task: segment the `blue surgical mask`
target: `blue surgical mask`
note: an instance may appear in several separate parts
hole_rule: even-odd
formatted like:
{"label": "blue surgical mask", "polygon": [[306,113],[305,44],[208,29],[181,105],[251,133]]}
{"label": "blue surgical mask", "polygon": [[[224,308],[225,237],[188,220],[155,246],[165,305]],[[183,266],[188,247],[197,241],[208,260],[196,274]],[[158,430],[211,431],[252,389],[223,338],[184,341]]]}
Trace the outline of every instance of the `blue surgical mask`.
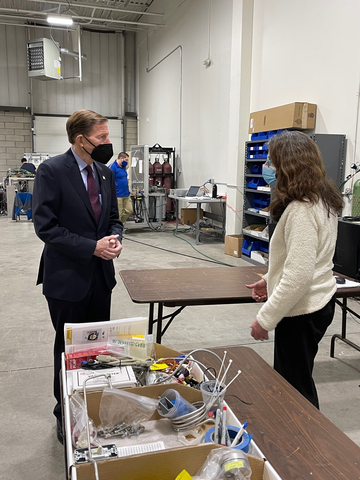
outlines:
{"label": "blue surgical mask", "polygon": [[127,167],[128,163],[126,160],[123,160],[121,163],[121,168],[125,169]]}
{"label": "blue surgical mask", "polygon": [[262,174],[263,178],[268,185],[274,185],[276,182],[276,171],[275,167],[269,166],[268,166],[266,162],[262,167]]}

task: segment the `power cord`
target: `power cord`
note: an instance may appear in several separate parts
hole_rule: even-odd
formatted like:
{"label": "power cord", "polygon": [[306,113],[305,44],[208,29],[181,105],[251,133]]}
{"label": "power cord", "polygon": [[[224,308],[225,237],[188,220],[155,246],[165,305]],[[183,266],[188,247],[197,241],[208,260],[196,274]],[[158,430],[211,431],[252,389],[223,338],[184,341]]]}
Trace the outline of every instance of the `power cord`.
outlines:
{"label": "power cord", "polygon": [[[234,267],[234,265],[227,264],[227,263],[216,260],[211,257],[206,255],[195,248],[193,244],[187,240],[182,238],[175,233],[176,229],[173,230],[173,235],[177,238],[184,241],[190,245],[195,251],[201,255],[211,260],[206,260],[208,261],[212,261],[210,262],[215,263],[226,266]],[[195,258],[197,257],[192,257]],[[202,258],[201,260],[203,260]]]}
{"label": "power cord", "polygon": [[[129,238],[129,236],[127,236],[122,239],[128,241],[129,241],[143,245],[149,247],[161,250],[169,253],[186,257],[194,259],[208,262],[217,264],[221,264],[234,267],[234,265],[228,265],[215,260],[208,260],[201,258],[181,253],[175,251],[152,245],[133,239]],[[180,237],[178,237],[182,240],[187,241]],[[207,257],[210,258],[212,257]]]}

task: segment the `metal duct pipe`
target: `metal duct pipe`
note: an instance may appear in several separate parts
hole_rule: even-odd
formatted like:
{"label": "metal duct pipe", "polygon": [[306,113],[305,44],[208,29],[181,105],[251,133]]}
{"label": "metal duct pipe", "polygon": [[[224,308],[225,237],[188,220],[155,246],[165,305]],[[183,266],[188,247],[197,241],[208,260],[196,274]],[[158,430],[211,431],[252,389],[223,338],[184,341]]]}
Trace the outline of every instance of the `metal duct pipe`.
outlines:
{"label": "metal duct pipe", "polygon": [[[71,56],[77,59],[79,58],[79,53],[77,52],[70,51],[66,48],[60,47],[60,53],[63,54]],[[81,54],[81,60],[85,61],[86,59],[87,61],[87,55],[85,54]]]}

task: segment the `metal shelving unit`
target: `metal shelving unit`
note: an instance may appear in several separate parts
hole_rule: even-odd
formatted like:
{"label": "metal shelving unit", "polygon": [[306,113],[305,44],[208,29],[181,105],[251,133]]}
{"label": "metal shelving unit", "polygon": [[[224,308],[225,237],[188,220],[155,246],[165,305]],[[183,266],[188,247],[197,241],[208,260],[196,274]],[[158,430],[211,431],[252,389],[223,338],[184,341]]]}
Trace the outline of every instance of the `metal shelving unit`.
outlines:
{"label": "metal shelving unit", "polygon": [[253,225],[263,225],[265,229],[271,217],[260,212],[270,204],[271,190],[262,190],[261,188],[268,187],[263,180],[262,173],[262,166],[266,160],[267,156],[267,138],[262,140],[255,140],[246,142],[245,147],[244,196],[243,221],[242,233],[243,241],[242,256],[253,263],[258,263],[250,258],[252,250],[268,251],[269,238],[260,234],[256,234],[252,229],[250,232],[245,228]]}
{"label": "metal shelving unit", "polygon": [[[269,239],[261,238],[246,231],[245,228],[252,224],[260,224],[269,225],[269,231],[270,237],[275,227],[276,223],[271,220],[269,216],[265,216],[259,213],[254,212],[248,209],[253,208],[254,196],[260,194],[267,195],[270,204],[271,191],[267,192],[260,192],[254,188],[248,188],[248,178],[262,178],[261,172],[252,173],[252,165],[257,163],[262,165],[266,160],[267,155],[263,154],[262,158],[251,158],[257,152],[266,152],[266,144],[269,139],[259,139],[246,142],[245,147],[245,172],[243,226],[243,242],[260,241],[264,244],[268,245]],[[310,136],[318,146],[322,156],[327,175],[334,181],[337,186],[340,186],[344,179],[344,168],[346,152],[346,136],[342,134],[311,134]],[[252,263],[258,263],[248,257],[243,256]],[[253,148],[257,146],[264,147],[259,150]]]}

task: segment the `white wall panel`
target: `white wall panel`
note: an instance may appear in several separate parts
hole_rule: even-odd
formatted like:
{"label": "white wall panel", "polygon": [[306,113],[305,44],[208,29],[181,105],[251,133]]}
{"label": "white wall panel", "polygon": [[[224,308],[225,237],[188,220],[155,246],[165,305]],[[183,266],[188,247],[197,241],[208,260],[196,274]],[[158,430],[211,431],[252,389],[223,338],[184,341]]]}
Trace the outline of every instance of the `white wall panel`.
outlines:
{"label": "white wall panel", "polygon": [[[181,146],[181,174],[178,178],[178,186],[183,187],[203,183],[214,175],[218,182],[227,182],[227,167],[229,120],[229,99],[231,63],[233,0],[212,0],[211,5],[210,32],[210,56],[213,64],[207,69],[203,63],[209,52],[209,1],[203,1],[182,3],[177,0],[161,1],[157,1],[151,6],[156,11],[164,10],[171,18],[164,28],[149,36],[149,53],[147,49],[147,43],[142,34],[138,34],[139,124],[139,143],[152,145],[157,142],[164,146],[174,146],[179,155]],[[181,79],[180,52],[178,49],[147,74],[148,60],[150,69],[180,44],[182,48],[182,103],[180,103],[180,83]],[[182,108],[182,138],[180,138],[180,108]]]}
{"label": "white wall panel", "polygon": [[27,60],[26,51],[26,44],[25,29],[7,25],[0,25],[0,106],[11,106],[22,107],[29,106],[30,102],[28,92]]}
{"label": "white wall panel", "polygon": [[[41,153],[46,153],[51,156],[54,156],[63,153],[70,148],[66,132],[66,122],[69,117],[67,117],[35,116],[35,140],[36,152]],[[109,137],[113,145],[114,156],[109,163],[110,163],[116,158],[118,153],[123,149],[122,145],[123,125],[121,120],[110,119],[108,122],[109,132]]]}

